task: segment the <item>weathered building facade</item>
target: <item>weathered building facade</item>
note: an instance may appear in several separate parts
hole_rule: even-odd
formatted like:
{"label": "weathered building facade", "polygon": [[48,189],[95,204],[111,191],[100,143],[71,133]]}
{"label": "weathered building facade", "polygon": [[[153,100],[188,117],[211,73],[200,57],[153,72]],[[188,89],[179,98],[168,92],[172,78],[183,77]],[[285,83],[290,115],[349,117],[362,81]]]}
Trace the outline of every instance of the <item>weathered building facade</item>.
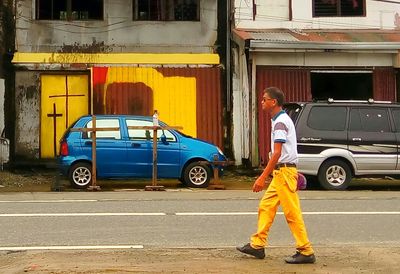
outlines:
{"label": "weathered building facade", "polygon": [[232,32],[233,84],[233,149],[237,163],[243,160],[248,161],[254,166],[265,163],[268,159],[270,126],[269,117],[261,111],[260,103],[263,89],[269,86],[278,86],[287,93],[286,101],[304,101],[329,98],[366,100],[370,98],[377,100],[398,101],[398,78],[400,39],[400,4],[392,1],[354,0],[337,0],[331,1],[323,0],[247,1],[245,6],[242,1],[236,0],[234,11],[234,28]]}
{"label": "weathered building facade", "polygon": [[13,0],[5,0],[0,2],[0,80],[0,168],[3,168],[3,164],[8,162],[10,142],[7,138],[13,132],[6,127],[6,120],[10,120],[10,116],[13,116],[13,108],[9,107],[12,105],[12,88],[14,85],[14,77],[13,68],[11,64],[12,53],[14,52],[15,44],[15,19],[14,15],[15,7]]}
{"label": "weathered building facade", "polygon": [[184,132],[222,146],[223,138],[222,122],[223,100],[221,90],[221,61],[217,53],[218,21],[218,2],[213,0],[169,0],[165,1],[151,0],[144,1],[128,0],[87,0],[83,1],[67,0],[52,0],[48,1],[26,0],[16,2],[16,50],[13,60],[15,68],[15,121],[14,154],[16,159],[52,159],[59,151],[54,145],[54,140],[59,140],[67,127],[78,117],[85,114],[126,114],[151,115],[156,108],[161,119],[171,125],[183,126]]}

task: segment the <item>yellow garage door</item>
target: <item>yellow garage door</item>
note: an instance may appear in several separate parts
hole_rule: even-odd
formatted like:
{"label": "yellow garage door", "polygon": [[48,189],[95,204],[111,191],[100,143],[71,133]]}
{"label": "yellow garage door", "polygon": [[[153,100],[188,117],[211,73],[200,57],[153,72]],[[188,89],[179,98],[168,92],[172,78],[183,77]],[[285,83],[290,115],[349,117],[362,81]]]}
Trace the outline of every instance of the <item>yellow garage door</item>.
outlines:
{"label": "yellow garage door", "polygon": [[66,129],[79,117],[89,113],[89,88],[88,75],[41,75],[41,119],[40,148],[41,158],[54,158],[59,152],[59,141]]}

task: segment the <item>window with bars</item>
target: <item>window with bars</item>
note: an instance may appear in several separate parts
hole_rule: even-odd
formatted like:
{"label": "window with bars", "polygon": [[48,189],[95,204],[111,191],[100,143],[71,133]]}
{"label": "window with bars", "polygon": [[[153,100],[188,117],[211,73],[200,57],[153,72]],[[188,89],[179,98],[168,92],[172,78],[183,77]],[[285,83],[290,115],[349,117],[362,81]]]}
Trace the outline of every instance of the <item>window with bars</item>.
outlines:
{"label": "window with bars", "polygon": [[133,20],[156,21],[199,21],[200,19],[199,5],[200,0],[133,0]]}
{"label": "window with bars", "polygon": [[36,19],[39,20],[103,20],[103,0],[40,0],[36,0]]}
{"label": "window with bars", "polygon": [[313,0],[313,17],[336,17],[357,16],[365,16],[366,12],[365,7],[365,0]]}

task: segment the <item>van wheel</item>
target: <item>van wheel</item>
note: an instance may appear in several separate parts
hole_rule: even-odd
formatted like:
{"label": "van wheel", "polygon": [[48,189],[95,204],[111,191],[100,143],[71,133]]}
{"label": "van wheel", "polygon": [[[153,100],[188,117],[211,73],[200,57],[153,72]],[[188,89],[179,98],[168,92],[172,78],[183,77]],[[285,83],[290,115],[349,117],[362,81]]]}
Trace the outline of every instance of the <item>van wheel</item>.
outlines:
{"label": "van wheel", "polygon": [[303,175],[306,177],[307,183],[307,190],[313,190],[320,189],[321,187],[318,181],[318,177],[317,176],[309,175]]}
{"label": "van wheel", "polygon": [[318,179],[321,187],[327,190],[343,190],[347,188],[351,180],[352,176],[350,168],[346,162],[339,160],[329,160],[324,162],[320,168],[318,174]]}
{"label": "van wheel", "polygon": [[86,188],[90,185],[92,178],[92,172],[91,170],[92,168],[90,164],[85,162],[81,162],[74,164],[71,168],[69,172],[69,179],[72,186],[72,187],[82,189]]}
{"label": "van wheel", "polygon": [[186,185],[190,187],[200,188],[204,188],[208,186],[210,180],[211,174],[210,168],[207,165],[196,162],[192,162],[194,163],[191,163],[185,168],[184,173],[184,180]]}

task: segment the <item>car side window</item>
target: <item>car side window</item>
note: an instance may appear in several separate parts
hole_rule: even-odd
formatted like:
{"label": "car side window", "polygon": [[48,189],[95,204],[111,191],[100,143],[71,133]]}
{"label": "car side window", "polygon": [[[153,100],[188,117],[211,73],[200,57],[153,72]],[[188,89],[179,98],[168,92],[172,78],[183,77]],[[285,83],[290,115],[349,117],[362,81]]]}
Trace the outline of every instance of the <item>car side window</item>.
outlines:
{"label": "car side window", "polygon": [[[120,140],[121,138],[120,129],[119,130],[115,130],[97,131],[96,134],[96,139],[111,139]],[[96,128],[120,128],[120,125],[119,119],[96,119]],[[89,138],[90,140],[92,133],[93,132],[87,132],[89,133],[84,133],[83,136],[84,139]],[[86,128],[91,128],[92,126],[92,121],[90,121],[86,124]]]}
{"label": "car side window", "polygon": [[400,109],[392,109],[392,112],[395,125],[396,132],[400,132]]}
{"label": "car side window", "polygon": [[[150,135],[150,130],[138,129],[128,129],[128,136],[130,140],[148,140],[152,138],[152,135]],[[140,120],[126,119],[126,122],[127,126],[150,126],[154,125],[151,123],[153,122]]]}
{"label": "car side window", "polygon": [[387,109],[383,108],[367,107],[369,108],[358,108],[352,107],[350,114],[350,125],[349,129],[352,131],[378,132],[390,132],[390,126],[389,122]]}
{"label": "car side window", "polygon": [[338,106],[314,106],[310,111],[308,118],[307,124],[310,128],[318,130],[335,131],[341,131],[345,130],[346,122],[347,108]]}
{"label": "car side window", "polygon": [[286,113],[287,113],[295,124],[299,116],[300,112],[302,108],[302,107],[298,105],[296,106],[289,105],[291,106],[285,106],[284,109]]}
{"label": "car side window", "polygon": [[[153,136],[153,130],[135,129],[128,129],[128,135],[130,140],[152,140]],[[147,121],[131,119],[127,119],[126,122],[127,126],[153,126],[153,122],[151,121]],[[169,131],[168,130],[164,130],[164,133],[167,139],[167,141],[171,142],[175,142],[176,141],[176,137]],[[157,130],[157,138],[159,141],[163,131],[163,130]]]}

